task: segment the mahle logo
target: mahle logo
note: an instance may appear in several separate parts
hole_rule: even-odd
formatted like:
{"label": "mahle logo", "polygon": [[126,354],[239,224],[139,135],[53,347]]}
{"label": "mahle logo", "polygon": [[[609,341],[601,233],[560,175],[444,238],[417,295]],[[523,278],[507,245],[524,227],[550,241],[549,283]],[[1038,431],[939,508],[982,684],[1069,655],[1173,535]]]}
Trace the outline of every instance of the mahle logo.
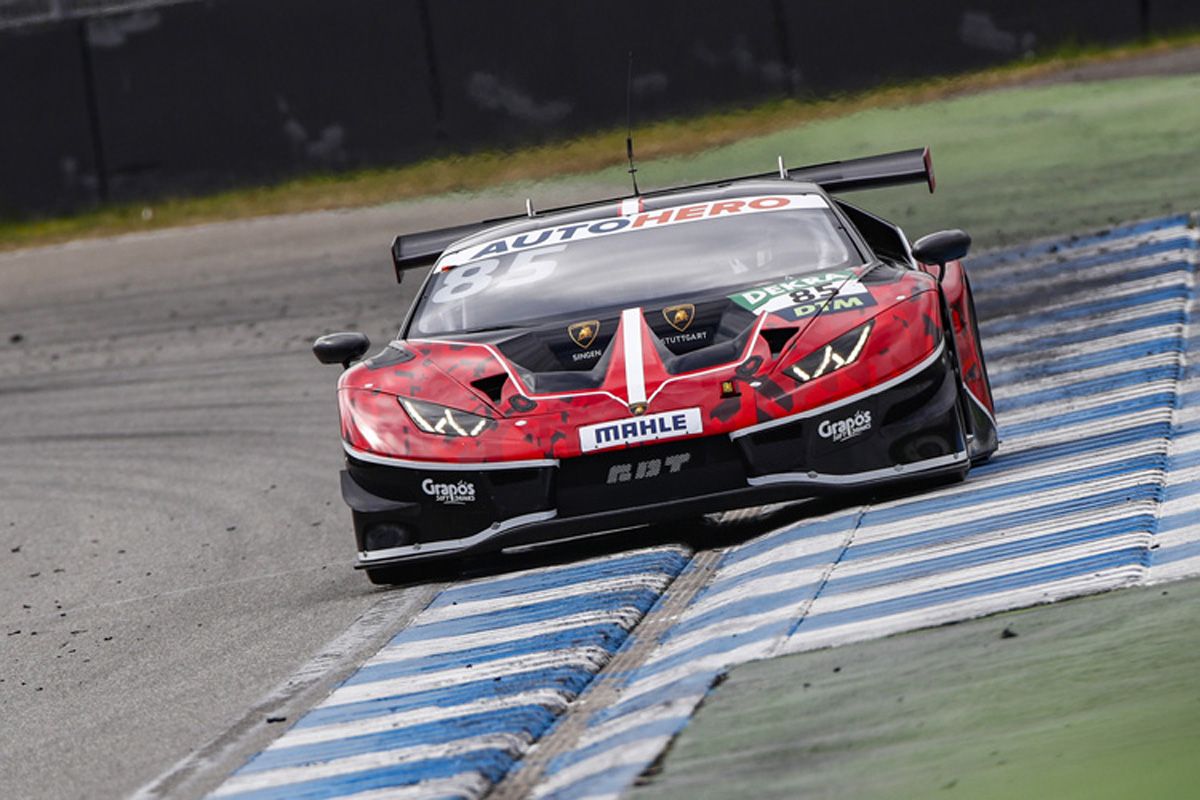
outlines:
{"label": "mahle logo", "polygon": [[456,483],[437,483],[433,479],[427,478],[422,481],[421,487],[424,493],[434,498],[437,502],[449,505],[460,505],[475,501],[476,489],[474,484],[465,480],[461,480]]}
{"label": "mahle logo", "polygon": [[579,430],[581,451],[585,452],[671,438],[704,433],[700,408],[683,409],[646,415],[646,403],[631,403],[630,410],[634,417],[583,426]]}
{"label": "mahle logo", "polygon": [[853,438],[869,430],[872,426],[871,411],[858,410],[853,415],[840,420],[832,420],[828,419],[821,421],[818,427],[818,433],[822,438],[829,439],[836,443]]}

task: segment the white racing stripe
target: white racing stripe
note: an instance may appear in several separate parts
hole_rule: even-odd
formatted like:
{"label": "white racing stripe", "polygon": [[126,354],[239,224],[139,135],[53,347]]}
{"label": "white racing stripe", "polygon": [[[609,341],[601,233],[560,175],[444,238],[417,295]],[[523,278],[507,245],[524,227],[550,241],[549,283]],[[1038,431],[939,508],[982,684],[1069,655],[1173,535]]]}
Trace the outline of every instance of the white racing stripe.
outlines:
{"label": "white racing stripe", "polygon": [[645,403],[647,399],[645,383],[642,334],[642,313],[640,308],[633,308],[622,311],[621,323],[623,338],[623,350],[627,396],[630,405]]}

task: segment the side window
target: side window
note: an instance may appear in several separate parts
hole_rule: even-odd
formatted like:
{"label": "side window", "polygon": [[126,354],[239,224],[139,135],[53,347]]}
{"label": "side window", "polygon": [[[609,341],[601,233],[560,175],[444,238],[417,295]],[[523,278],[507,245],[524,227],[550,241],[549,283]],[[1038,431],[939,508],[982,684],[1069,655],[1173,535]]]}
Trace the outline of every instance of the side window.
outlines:
{"label": "side window", "polygon": [[868,212],[835,198],[837,205],[847,216],[860,233],[877,256],[882,260],[899,266],[910,267],[914,266],[906,239],[899,228]]}

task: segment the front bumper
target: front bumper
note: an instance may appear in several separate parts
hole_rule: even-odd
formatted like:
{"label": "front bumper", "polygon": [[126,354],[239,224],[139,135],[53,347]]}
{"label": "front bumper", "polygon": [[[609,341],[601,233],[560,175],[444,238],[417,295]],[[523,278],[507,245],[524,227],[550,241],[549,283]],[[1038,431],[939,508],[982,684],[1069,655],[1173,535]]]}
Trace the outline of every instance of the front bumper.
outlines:
{"label": "front bumper", "polygon": [[969,464],[957,381],[947,354],[940,349],[907,373],[865,392],[825,406],[724,434],[596,453],[563,460],[465,465],[430,464],[377,457],[347,449],[347,468],[342,474],[343,497],[354,513],[359,568],[557,540],[685,516],[813,496],[921,477],[964,473]]}

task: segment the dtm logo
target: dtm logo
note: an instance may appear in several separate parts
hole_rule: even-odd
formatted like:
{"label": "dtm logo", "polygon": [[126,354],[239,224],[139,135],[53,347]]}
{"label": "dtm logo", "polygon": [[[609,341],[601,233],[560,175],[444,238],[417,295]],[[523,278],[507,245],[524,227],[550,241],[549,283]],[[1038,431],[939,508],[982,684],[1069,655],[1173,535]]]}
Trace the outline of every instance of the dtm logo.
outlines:
{"label": "dtm logo", "polygon": [[818,427],[818,433],[822,438],[831,439],[835,443],[844,441],[855,437],[871,429],[872,425],[871,411],[858,410],[854,415],[841,420],[823,420]]}
{"label": "dtm logo", "polygon": [[422,481],[421,487],[424,493],[434,498],[437,502],[449,505],[460,505],[475,501],[476,488],[474,484],[463,480],[456,483],[435,483],[430,477]]}
{"label": "dtm logo", "polygon": [[699,433],[704,431],[699,407],[640,416],[635,419],[613,421],[585,426],[579,428],[581,449],[585,452]]}
{"label": "dtm logo", "polygon": [[610,468],[606,483],[613,484],[658,477],[663,474],[665,465],[667,474],[678,473],[691,458],[690,453],[682,453],[660,458],[653,458],[635,463],[616,464]]}

